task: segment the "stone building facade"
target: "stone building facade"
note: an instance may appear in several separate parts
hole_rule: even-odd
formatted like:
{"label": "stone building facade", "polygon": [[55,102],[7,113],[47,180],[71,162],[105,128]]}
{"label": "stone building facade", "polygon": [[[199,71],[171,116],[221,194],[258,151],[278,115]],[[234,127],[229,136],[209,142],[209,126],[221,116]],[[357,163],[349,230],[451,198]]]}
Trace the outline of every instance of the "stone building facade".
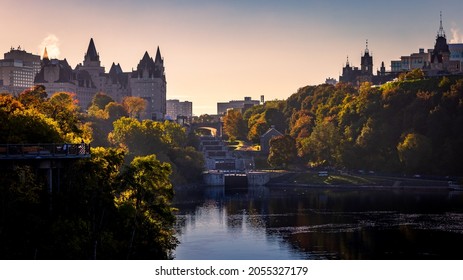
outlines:
{"label": "stone building facade", "polygon": [[121,102],[125,96],[135,96],[143,98],[147,101],[147,106],[145,111],[139,116],[143,119],[149,119],[160,120],[164,119],[166,112],[166,79],[165,75],[164,62],[158,46],[155,60],[152,59],[146,51],[136,69],[129,72],[124,72],[119,64],[113,63],[108,73],[105,72],[105,68],[101,64],[99,54],[96,49],[95,44],[92,37],[84,57],[83,63],[78,64],[73,70],[66,60],[50,59],[45,48],[41,67],[39,72],[35,78],[34,83],[44,85],[49,94],[59,91],[66,91],[75,93],[80,105],[84,110],[88,108],[91,103],[93,96],[98,92],[104,92],[116,101]]}

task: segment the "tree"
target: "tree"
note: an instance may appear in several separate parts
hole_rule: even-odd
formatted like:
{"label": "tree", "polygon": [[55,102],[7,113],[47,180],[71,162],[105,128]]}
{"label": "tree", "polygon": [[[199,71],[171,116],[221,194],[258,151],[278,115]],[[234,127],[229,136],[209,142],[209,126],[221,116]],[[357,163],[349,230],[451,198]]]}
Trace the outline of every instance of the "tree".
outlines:
{"label": "tree", "polygon": [[202,153],[189,146],[184,148],[178,147],[173,148],[169,150],[168,155],[173,164],[171,168],[176,169],[177,172],[174,172],[174,182],[183,183],[187,183],[196,182],[201,180],[201,175],[204,168],[204,158]]}
{"label": "tree", "polygon": [[223,122],[224,122],[223,127],[224,132],[229,138],[229,139],[233,141],[237,139],[244,139],[246,134],[246,128],[241,112],[237,110],[229,110],[225,116],[224,115]]}
{"label": "tree", "polygon": [[107,114],[108,115],[108,119],[111,123],[118,119],[122,117],[128,117],[128,114],[123,105],[119,103],[114,102],[110,102],[105,106],[104,110]]}
{"label": "tree", "polygon": [[405,73],[400,74],[398,78],[399,81],[415,80],[419,80],[424,78],[424,74],[423,70],[419,68],[416,68],[412,70]]}
{"label": "tree", "polygon": [[97,92],[92,99],[91,106],[95,106],[99,109],[104,110],[107,105],[112,102],[114,102],[114,100],[108,95],[102,92]]}
{"label": "tree", "polygon": [[170,202],[173,197],[174,191],[169,179],[171,168],[169,164],[163,163],[156,159],[155,154],[143,157],[136,157],[126,169],[120,174],[120,187],[115,202],[121,214],[125,217],[125,221],[122,225],[129,234],[127,242],[128,246],[127,258],[147,259],[156,258],[161,258],[165,259],[170,257],[170,251],[175,248],[177,241],[174,235],[173,226],[175,221],[175,217],[172,213],[174,209]]}
{"label": "tree", "polygon": [[265,133],[270,127],[268,123],[266,122],[264,117],[262,113],[260,113],[250,117],[248,121],[248,133],[247,138],[248,140],[253,142],[254,143],[259,143],[261,135]]}
{"label": "tree", "polygon": [[80,110],[77,99],[75,99],[75,94],[66,92],[56,92],[51,97],[42,107],[44,114],[53,119],[58,123],[66,142],[82,142],[80,141],[90,142],[91,138],[91,132],[85,130],[81,119]]}
{"label": "tree", "polygon": [[144,99],[140,97],[129,96],[124,98],[122,103],[127,112],[131,118],[135,118],[139,117],[140,113],[144,111],[145,110],[147,105],[147,101]]}
{"label": "tree", "polygon": [[404,165],[406,171],[410,173],[419,173],[426,172],[430,170],[431,161],[432,157],[432,144],[430,140],[426,137],[420,134],[414,133],[410,133],[405,136],[403,141],[397,145],[397,149],[401,163]]}
{"label": "tree", "polygon": [[46,99],[48,95],[43,85],[36,85],[30,89],[27,89],[20,93],[18,97],[18,101],[22,103],[24,105],[28,107],[34,107],[39,108],[41,105]]}
{"label": "tree", "polygon": [[293,138],[297,139],[301,139],[309,136],[311,132],[314,125],[313,118],[308,111],[304,110],[303,110],[296,112],[292,115],[291,119],[290,130],[290,134]]}
{"label": "tree", "polygon": [[283,135],[277,136],[272,138],[269,143],[270,145],[270,152],[268,158],[268,163],[273,167],[282,167],[284,168],[295,159],[297,155],[296,144],[294,138],[289,135]]}
{"label": "tree", "polygon": [[301,141],[301,146],[298,152],[301,157],[306,157],[311,164],[315,166],[336,166],[341,160],[341,153],[340,149],[341,145],[341,136],[337,127],[330,121],[318,122],[309,138],[306,138]]}
{"label": "tree", "polygon": [[41,113],[35,108],[26,108],[19,102],[9,95],[0,95],[0,143],[45,143],[62,142],[62,133],[57,122]]}
{"label": "tree", "polygon": [[195,122],[200,123],[211,123],[215,122],[215,120],[214,116],[209,115],[207,114],[203,114],[198,117],[197,118]]}

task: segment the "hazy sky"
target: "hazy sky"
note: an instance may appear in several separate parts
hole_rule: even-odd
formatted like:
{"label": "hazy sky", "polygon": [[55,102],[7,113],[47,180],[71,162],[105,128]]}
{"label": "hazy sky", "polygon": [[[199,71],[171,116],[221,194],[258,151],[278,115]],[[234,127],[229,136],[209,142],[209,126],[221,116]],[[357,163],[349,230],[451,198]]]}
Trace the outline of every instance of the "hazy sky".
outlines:
{"label": "hazy sky", "polygon": [[19,46],[29,52],[42,55],[44,46],[48,45],[48,52],[51,57],[66,58],[72,67],[82,62],[90,39],[93,38],[103,66],[108,70],[113,62],[120,63],[123,70],[128,72],[137,65],[146,50],[153,57],[159,45],[165,63],[167,83],[167,98],[193,102],[193,114],[198,115],[205,113],[216,114],[216,102],[243,99],[246,95],[258,100],[264,94],[266,100],[285,99],[302,86],[323,83],[327,77],[338,78],[348,55],[352,66],[360,66],[360,57],[367,39],[375,70],[379,68],[382,60],[390,69],[390,61],[417,51],[421,48],[432,49],[439,26],[439,12],[443,12],[443,25],[449,42],[463,42],[463,0],[380,1],[330,0],[311,1],[285,0],[231,0],[227,1],[195,0],[87,0],[71,1],[1,0],[2,20],[0,51],[4,53]]}

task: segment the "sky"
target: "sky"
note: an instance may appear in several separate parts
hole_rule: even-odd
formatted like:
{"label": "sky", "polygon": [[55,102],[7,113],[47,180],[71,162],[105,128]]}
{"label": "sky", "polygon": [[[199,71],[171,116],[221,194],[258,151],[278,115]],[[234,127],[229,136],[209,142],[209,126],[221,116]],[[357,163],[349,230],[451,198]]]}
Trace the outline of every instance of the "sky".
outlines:
{"label": "sky", "polygon": [[130,71],[136,67],[146,51],[154,58],[158,45],[164,60],[167,83],[167,98],[193,102],[193,115],[217,113],[217,103],[243,99],[248,96],[256,100],[263,94],[266,100],[284,100],[303,86],[322,84],[328,76],[338,80],[348,56],[351,65],[360,67],[360,58],[365,49],[367,39],[370,52],[373,56],[374,70],[379,69],[381,62],[385,62],[386,69],[390,69],[390,61],[415,52],[420,48],[433,48],[442,11],[444,28],[448,42],[463,43],[463,0],[390,0],[386,1],[332,0],[278,0],[196,0],[97,0],[61,1],[55,0],[0,0],[2,20],[0,52],[7,53],[13,46],[41,56],[46,45],[50,58],[66,59],[73,68],[83,61],[90,39],[93,38],[102,64],[108,72],[113,62],[119,63],[124,71]]}

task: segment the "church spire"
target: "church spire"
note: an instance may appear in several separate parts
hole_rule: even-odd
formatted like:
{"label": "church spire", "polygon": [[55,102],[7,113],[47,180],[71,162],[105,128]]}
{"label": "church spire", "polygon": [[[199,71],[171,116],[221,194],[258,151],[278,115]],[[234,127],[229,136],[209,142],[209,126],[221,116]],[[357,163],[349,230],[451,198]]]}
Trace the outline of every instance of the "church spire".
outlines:
{"label": "church spire", "polygon": [[366,39],[366,43],[365,54],[369,53],[368,44],[368,39]]}
{"label": "church spire", "polygon": [[442,10],[440,13],[440,27],[438,33],[438,37],[442,37],[446,38],[445,32],[443,28],[442,19]]}

